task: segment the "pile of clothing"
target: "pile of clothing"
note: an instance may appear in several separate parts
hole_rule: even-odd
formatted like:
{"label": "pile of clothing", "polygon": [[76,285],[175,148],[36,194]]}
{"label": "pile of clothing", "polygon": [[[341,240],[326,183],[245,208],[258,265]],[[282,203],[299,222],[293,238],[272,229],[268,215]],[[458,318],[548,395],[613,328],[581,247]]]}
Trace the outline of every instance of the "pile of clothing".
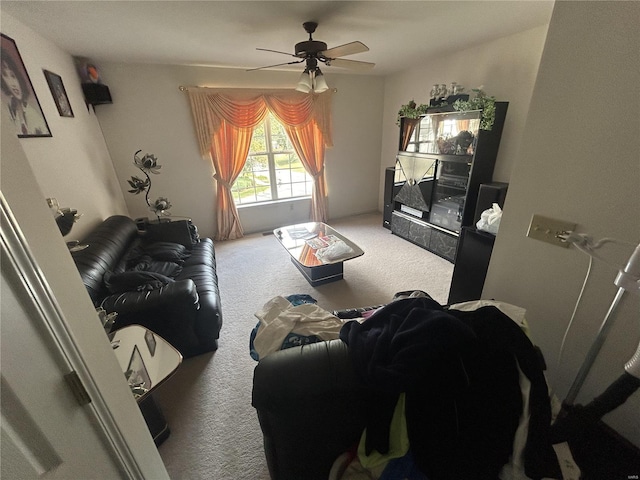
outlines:
{"label": "pile of clothing", "polygon": [[[436,479],[440,480],[516,478],[515,472],[520,472],[522,478],[562,478],[557,459],[549,438],[551,419],[550,401],[539,353],[519,324],[495,306],[485,306],[467,311],[444,307],[428,297],[401,298],[378,310],[364,322],[347,322],[340,331],[340,338],[349,345],[349,354],[360,381],[375,393],[366,405],[367,425],[353,458],[352,475],[341,478],[381,478]],[[373,475],[361,477],[365,470]]]}
{"label": "pile of clothing", "polygon": [[314,298],[305,294],[294,294],[286,297],[276,296],[266,303],[261,310],[254,314],[259,320],[250,335],[250,356],[257,361],[276,351],[326,340],[337,339],[344,322],[339,318],[318,306]]}

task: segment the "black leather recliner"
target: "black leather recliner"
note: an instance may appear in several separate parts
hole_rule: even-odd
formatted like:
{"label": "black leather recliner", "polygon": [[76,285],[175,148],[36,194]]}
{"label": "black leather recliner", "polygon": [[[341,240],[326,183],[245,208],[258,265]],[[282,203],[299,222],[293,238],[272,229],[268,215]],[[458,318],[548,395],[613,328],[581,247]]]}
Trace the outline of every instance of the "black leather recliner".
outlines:
{"label": "black leather recliner", "polygon": [[[192,244],[190,256],[184,260],[181,271],[172,282],[156,289],[139,291],[134,290],[116,293],[109,291],[105,282],[105,273],[122,271],[129,252],[143,240],[134,220],[128,217],[117,215],[108,218],[80,243],[88,245],[86,249],[71,253],[83,282],[95,306],[118,314],[112,331],[131,324],[139,324],[153,331],[168,341],[186,357],[192,356],[217,349],[217,342],[222,324],[222,318],[216,270],[215,252],[212,240],[206,237]],[[162,223],[154,228],[154,240],[162,240]],[[168,237],[167,241],[174,240]]]}
{"label": "black leather recliner", "polygon": [[291,348],[274,353],[260,360],[254,371],[252,403],[256,410],[263,434],[265,455],[272,480],[327,480],[333,461],[356,443],[365,427],[366,421],[362,406],[372,394],[357,379],[348,356],[348,346],[338,339]]}

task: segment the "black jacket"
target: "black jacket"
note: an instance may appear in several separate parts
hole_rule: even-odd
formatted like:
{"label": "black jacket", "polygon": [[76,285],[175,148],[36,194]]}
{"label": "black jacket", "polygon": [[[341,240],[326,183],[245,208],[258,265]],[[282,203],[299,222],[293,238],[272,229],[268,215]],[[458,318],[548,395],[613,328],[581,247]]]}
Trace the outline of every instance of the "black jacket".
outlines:
{"label": "black jacket", "polygon": [[548,437],[551,414],[546,384],[536,350],[528,338],[512,320],[494,307],[484,307],[472,312],[448,311],[432,299],[420,297],[397,300],[381,309],[363,323],[349,322],[342,329],[340,338],[349,345],[349,354],[360,380],[379,393],[368,408],[367,438],[366,451],[377,450],[381,453],[388,451],[388,426],[399,393],[406,392],[406,416],[409,440],[416,463],[431,480],[450,479],[497,479],[502,466],[510,460],[514,437],[523,408],[518,366],[531,382],[529,434],[525,454],[525,472],[532,478],[557,475],[559,471]]}

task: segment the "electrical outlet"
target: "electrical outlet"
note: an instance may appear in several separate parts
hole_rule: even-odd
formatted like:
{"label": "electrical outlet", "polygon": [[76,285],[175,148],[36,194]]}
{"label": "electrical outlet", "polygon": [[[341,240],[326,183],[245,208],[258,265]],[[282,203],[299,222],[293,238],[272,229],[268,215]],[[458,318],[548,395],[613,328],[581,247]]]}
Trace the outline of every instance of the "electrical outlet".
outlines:
{"label": "electrical outlet", "polygon": [[562,247],[567,248],[570,244],[561,240],[558,235],[575,230],[577,224],[560,220],[550,218],[535,214],[532,217],[527,234],[528,237]]}

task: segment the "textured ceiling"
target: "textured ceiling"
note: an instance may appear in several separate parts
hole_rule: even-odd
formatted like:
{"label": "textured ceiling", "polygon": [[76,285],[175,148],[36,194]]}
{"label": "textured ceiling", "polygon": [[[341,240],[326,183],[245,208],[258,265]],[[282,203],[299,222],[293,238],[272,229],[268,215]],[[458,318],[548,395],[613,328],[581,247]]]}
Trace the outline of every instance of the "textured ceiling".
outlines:
{"label": "textured ceiling", "polygon": [[[256,1],[9,1],[3,0],[0,4],[1,9],[73,55],[87,57],[97,62],[103,61],[213,66],[248,69],[290,61],[292,57],[272,52],[256,51],[257,47],[293,53],[295,43],[309,39],[301,23],[313,20],[319,23],[314,39],[326,42],[329,48],[357,40],[367,45],[371,51],[344,58],[376,63],[376,67],[365,74],[384,75],[403,70],[432,56],[458,50],[549,23],[553,1]],[[349,71],[336,67],[330,67],[336,73]],[[300,65],[293,65],[281,69],[300,69]]]}

